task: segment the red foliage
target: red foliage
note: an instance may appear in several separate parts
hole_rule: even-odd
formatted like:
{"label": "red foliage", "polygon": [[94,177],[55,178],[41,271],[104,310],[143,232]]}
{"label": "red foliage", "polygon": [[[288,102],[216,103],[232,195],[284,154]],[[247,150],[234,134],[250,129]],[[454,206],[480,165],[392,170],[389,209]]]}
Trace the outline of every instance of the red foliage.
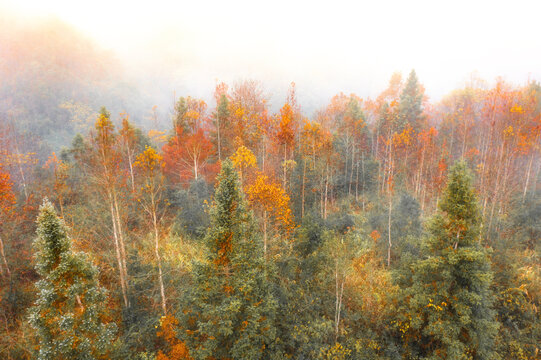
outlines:
{"label": "red foliage", "polygon": [[197,180],[203,176],[208,181],[213,180],[217,169],[217,164],[211,164],[211,160],[215,152],[214,146],[205,133],[200,127],[193,135],[186,132],[179,125],[176,129],[176,133],[162,149],[165,166],[165,172],[172,182],[187,184],[193,179]]}

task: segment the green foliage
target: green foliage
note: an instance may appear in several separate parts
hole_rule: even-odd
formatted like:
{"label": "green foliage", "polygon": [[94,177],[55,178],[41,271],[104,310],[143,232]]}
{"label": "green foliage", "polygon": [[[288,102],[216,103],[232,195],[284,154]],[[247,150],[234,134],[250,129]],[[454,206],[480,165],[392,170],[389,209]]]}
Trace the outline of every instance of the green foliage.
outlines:
{"label": "green foliage", "polygon": [[184,117],[188,109],[186,102],[186,100],[184,97],[180,97],[178,101],[176,102],[174,110],[173,121],[175,127],[185,127]]}
{"label": "green foliage", "polygon": [[200,238],[204,237],[206,230],[209,226],[208,205],[210,198],[212,186],[202,179],[191,181],[189,189],[180,189],[175,191],[170,195],[172,205],[177,211],[177,215],[175,219],[174,230],[179,232],[192,238]]}
{"label": "green foliage", "polygon": [[494,350],[494,340],[499,326],[492,306],[495,297],[489,288],[493,277],[487,251],[479,245],[479,230],[480,220],[477,201],[465,163],[459,163],[450,169],[449,180],[442,199],[439,204],[439,211],[429,223],[429,235],[426,239],[422,251],[422,258],[411,265],[412,277],[412,285],[403,291],[404,310],[399,322],[399,329],[405,342],[407,351],[413,357],[417,356],[428,359],[497,359],[498,356]]}
{"label": "green foliage", "polygon": [[[409,194],[405,192],[393,198],[394,204],[391,215],[391,235],[393,244],[392,251],[392,256],[393,260],[391,264],[399,264],[404,258],[411,259],[411,256],[417,257],[419,253],[419,239],[422,233],[421,214],[421,209],[417,200]],[[383,259],[386,257],[388,234],[388,204],[379,203],[373,207],[368,216],[371,229],[377,231],[381,235],[377,241],[378,250]]]}
{"label": "green foliage", "polygon": [[539,220],[541,217],[541,194],[538,193],[526,199],[524,203],[517,207],[515,211],[511,215],[511,223],[509,227],[512,233],[512,236],[516,243],[520,244],[530,250],[541,251],[541,223]]}
{"label": "green foliage", "polygon": [[187,307],[179,316],[185,320],[188,327],[183,333],[190,352],[195,359],[207,359],[211,357],[223,359],[261,359],[268,356],[269,347],[275,341],[276,333],[274,322],[276,303],[267,280],[261,245],[254,236],[254,223],[241,190],[237,173],[228,159],[223,164],[210,213],[211,223],[204,241],[208,250],[206,261],[194,264],[193,269],[194,286]]}
{"label": "green foliage", "polygon": [[495,279],[493,286],[496,296],[495,306],[501,326],[496,347],[503,358],[524,359],[535,359],[538,353],[538,346],[541,342],[541,315],[539,311],[541,304],[539,274],[539,259],[538,252],[539,244],[538,240],[541,233],[539,218],[541,210],[541,203],[538,195],[527,198],[523,203],[520,198],[519,203],[511,213],[507,223],[500,224],[505,230],[492,240],[494,244],[494,252],[492,259],[494,265]]}
{"label": "green foliage", "polygon": [[409,75],[404,88],[400,95],[399,108],[399,114],[397,131],[401,132],[408,123],[413,129],[417,131],[421,128],[422,114],[422,105],[423,95],[415,70],[412,70]]}
{"label": "green foliage", "polygon": [[320,349],[332,343],[334,331],[332,319],[333,315],[330,311],[334,309],[333,298],[328,296],[328,279],[325,273],[327,268],[326,257],[322,249],[325,241],[324,234],[325,229],[323,220],[313,214],[309,214],[303,218],[303,222],[297,230],[292,257],[283,257],[276,263],[275,292],[278,303],[278,309],[276,321],[279,341],[284,353],[291,358],[306,359],[314,359],[319,355]]}
{"label": "green foliage", "polygon": [[41,207],[38,219],[37,237],[34,243],[36,251],[36,270],[41,278],[36,284],[40,294],[35,304],[30,310],[30,322],[39,341],[37,359],[97,359],[107,354],[115,329],[114,324],[107,324],[105,317],[106,292],[98,283],[98,270],[84,253],[76,253],[72,251],[68,230],[63,221],[59,218],[50,202],[46,199]]}

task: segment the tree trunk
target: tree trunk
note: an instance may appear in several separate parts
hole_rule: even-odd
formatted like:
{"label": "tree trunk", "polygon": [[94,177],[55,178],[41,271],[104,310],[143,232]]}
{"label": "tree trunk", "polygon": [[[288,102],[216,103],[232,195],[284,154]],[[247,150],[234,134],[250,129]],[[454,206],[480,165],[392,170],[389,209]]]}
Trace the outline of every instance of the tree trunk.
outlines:
{"label": "tree trunk", "polygon": [[219,116],[216,116],[217,122],[217,132],[218,148],[218,152],[219,162],[221,162],[221,142],[220,125],[220,121]]}
{"label": "tree trunk", "polygon": [[284,191],[286,191],[286,187],[287,165],[286,163],[287,159],[287,144],[284,143],[284,158],[282,166],[283,168],[283,187]]}
{"label": "tree trunk", "polygon": [[266,261],[267,257],[267,211],[265,210],[263,214],[263,232],[264,250],[264,258]]}
{"label": "tree trunk", "polygon": [[302,181],[301,200],[301,220],[304,216],[305,204],[305,187],[306,167],[306,160],[303,160],[303,168]]}
{"label": "tree trunk", "polygon": [[355,157],[355,146],[352,146],[351,166],[350,176],[348,190],[348,196],[351,195],[351,188],[353,180],[353,173]]}
{"label": "tree trunk", "polygon": [[19,173],[20,173],[23,187],[23,191],[25,195],[25,200],[28,201],[28,195],[26,182],[24,172],[22,168],[21,163],[20,155],[17,150],[18,159],[17,161]]}
{"label": "tree trunk", "polygon": [[[117,229],[121,255],[122,259],[122,269],[124,273],[124,278],[126,290],[128,286],[128,282],[127,261],[126,250],[122,228],[117,197],[116,193],[113,189],[113,201],[116,217]],[[128,306],[130,305],[128,300]]]}
{"label": "tree trunk", "polygon": [[[356,166],[356,171],[355,194],[355,198],[357,202],[358,200],[358,196],[359,178],[359,162],[357,159]],[[361,163],[362,161],[363,156],[364,158],[364,153],[362,153],[361,158]]]}
{"label": "tree trunk", "polygon": [[113,234],[115,246],[117,262],[118,262],[120,279],[121,289],[125,307],[129,306],[127,294],[126,284],[124,276],[124,268],[120,248],[117,230],[116,221],[113,202],[111,200],[110,204],[111,218],[113,226]]}
{"label": "tree trunk", "polygon": [[195,154],[194,155],[194,160],[193,158],[194,168],[194,172],[195,180],[198,180],[198,169],[197,158]]}
{"label": "tree trunk", "polygon": [[393,194],[389,193],[389,201],[388,222],[388,241],[387,262],[387,266],[390,267],[391,259],[392,238],[391,235],[391,226],[392,216],[391,218],[392,210],[392,195]]}
{"label": "tree trunk", "polygon": [[524,203],[528,188],[531,171],[534,156],[534,152],[532,150],[532,156],[531,154],[530,160],[528,166],[527,174],[523,192],[522,201],[522,203]]}
{"label": "tree trunk", "polygon": [[[4,244],[2,237],[0,235],[0,253],[6,269],[7,275],[10,276],[11,274],[7,261],[7,259],[5,255]],[[0,271],[2,268],[2,266],[0,266]],[[2,275],[4,273],[3,269],[2,271]]]}
{"label": "tree trunk", "polygon": [[365,195],[366,191],[365,176],[364,154],[364,152],[363,152],[361,160],[362,170],[362,201],[363,213],[365,210]]}
{"label": "tree trunk", "polygon": [[338,260],[337,258],[335,261],[335,341],[336,343],[338,338],[339,332],[339,326],[341,315],[341,308],[343,296],[344,280],[340,281],[339,277]]}
{"label": "tree trunk", "polygon": [[130,171],[131,182],[132,192],[135,192],[135,187],[134,176],[132,158],[132,153],[128,147],[128,159]]}
{"label": "tree trunk", "polygon": [[164,315],[168,314],[167,313],[166,300],[164,286],[162,269],[161,258],[159,251],[159,233],[157,223],[157,219],[154,201],[152,198],[152,203],[153,211],[152,215],[155,239],[155,255],[157,260],[159,276],[159,280],[161,299],[161,304]]}
{"label": "tree trunk", "polygon": [[326,219],[327,217],[327,211],[328,193],[328,186],[329,176],[328,163],[326,166],[326,171],[325,190],[324,207],[323,218]]}

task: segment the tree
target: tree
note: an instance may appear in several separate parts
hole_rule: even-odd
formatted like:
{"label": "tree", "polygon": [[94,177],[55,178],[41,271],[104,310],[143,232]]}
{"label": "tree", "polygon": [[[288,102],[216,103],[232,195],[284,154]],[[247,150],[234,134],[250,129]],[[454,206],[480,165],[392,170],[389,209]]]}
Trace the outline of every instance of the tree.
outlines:
{"label": "tree", "polygon": [[206,261],[194,264],[193,269],[194,287],[191,294],[189,307],[179,314],[184,320],[189,329],[180,333],[185,334],[191,357],[195,359],[264,359],[275,338],[276,331],[273,323],[276,309],[276,304],[267,282],[261,246],[254,237],[254,224],[239,184],[238,176],[230,160],[226,160],[219,175],[213,204],[210,211],[211,225],[206,235],[205,242],[208,252]]}
{"label": "tree", "polygon": [[69,230],[57,214],[49,200],[44,200],[38,218],[37,238],[34,242],[36,264],[35,268],[41,279],[35,284],[39,291],[38,299],[30,311],[30,323],[36,332],[39,341],[37,359],[98,359],[106,357],[115,331],[115,326],[106,322],[105,303],[107,299],[105,288],[100,287],[98,280],[98,270],[91,262],[86,254],[74,252],[71,247],[71,240],[68,235]]}
{"label": "tree", "polygon": [[57,198],[59,204],[61,217],[64,218],[64,194],[68,192],[68,188],[66,182],[67,176],[68,165],[61,160],[59,160],[54,151],[48,159],[44,166],[46,168],[52,167],[54,178],[54,183],[53,188]]}
{"label": "tree", "polygon": [[412,285],[404,290],[406,308],[402,320],[402,332],[410,355],[428,359],[498,359],[493,347],[493,342],[499,326],[492,308],[493,296],[490,288],[493,275],[487,251],[480,246],[480,217],[477,201],[465,163],[461,161],[451,168],[447,185],[437,213],[429,224],[430,235],[425,241],[421,258],[412,264]]}
{"label": "tree", "polygon": [[251,170],[257,167],[257,160],[255,156],[250,149],[244,146],[240,146],[236,151],[230,158],[234,167],[238,169],[240,178],[240,185],[244,186],[245,179],[249,168]]}
{"label": "tree", "polygon": [[217,101],[217,106],[216,111],[213,115],[215,120],[214,125],[216,132],[216,139],[218,154],[218,160],[221,161],[222,157],[222,148],[224,128],[227,124],[227,120],[230,116],[229,109],[229,103],[226,94],[222,93]]}
{"label": "tree", "polygon": [[188,349],[185,344],[176,337],[175,329],[178,325],[178,321],[173,315],[165,315],[160,320],[160,328],[157,334],[159,338],[163,339],[166,349],[160,349],[155,360],[191,360]]}
{"label": "tree", "polygon": [[297,124],[295,121],[295,115],[290,104],[286,103],[280,110],[280,115],[277,128],[276,136],[276,141],[279,146],[283,146],[283,161],[282,165],[283,169],[283,188],[287,189],[287,162],[290,157],[289,153],[293,152],[295,145],[295,138],[297,131]]}
{"label": "tree", "polygon": [[[12,185],[9,173],[4,171],[1,162],[0,165],[0,221],[4,224],[12,214],[14,209],[14,206],[16,202],[15,196],[12,189]],[[3,234],[0,233],[0,255],[2,258],[2,263],[0,263],[0,273],[3,277],[5,271],[8,276],[11,275],[10,268],[9,268],[5,252],[5,247],[3,239]]]}
{"label": "tree", "polygon": [[119,168],[120,154],[115,145],[116,137],[114,126],[110,118],[110,113],[103,106],[95,123],[95,133],[93,137],[94,151],[93,157],[95,174],[94,179],[100,190],[104,192],[104,197],[107,201],[110,209],[116,255],[119,271],[121,288],[125,307],[129,307],[128,292],[128,279],[126,249],[124,237],[123,227],[120,214],[119,187]]}
{"label": "tree", "polygon": [[162,264],[159,248],[159,222],[163,211],[159,211],[163,201],[162,196],[163,180],[162,170],[163,164],[162,157],[151,147],[147,147],[144,152],[138,155],[134,164],[141,172],[143,177],[143,181],[141,189],[141,197],[140,201],[144,210],[150,218],[154,235],[155,255],[158,267],[161,300],[161,304],[164,315],[167,315],[166,299],[163,279]]}
{"label": "tree", "polygon": [[181,127],[185,132],[194,133],[201,127],[201,124],[205,116],[207,105],[204,101],[190,97],[185,98],[181,97],[175,105],[173,120],[174,128]]}
{"label": "tree", "polygon": [[289,205],[290,198],[282,187],[278,183],[274,182],[264,175],[259,175],[254,182],[247,187],[247,191],[248,197],[252,206],[255,210],[263,225],[263,247],[265,259],[267,258],[268,240],[268,228],[269,222],[272,224],[286,236],[290,235],[294,227],[291,211]]}
{"label": "tree", "polygon": [[165,172],[171,176],[172,181],[189,183],[192,179],[197,180],[204,175],[208,175],[208,173],[212,173],[213,168],[210,162],[214,154],[214,146],[208,138],[204,131],[200,127],[195,133],[188,133],[182,127],[178,126],[176,132],[162,148],[165,166]]}
{"label": "tree", "polygon": [[122,151],[126,156],[128,161],[131,183],[131,187],[133,192],[135,192],[135,181],[133,167],[134,155],[136,150],[137,144],[137,137],[136,130],[133,126],[129,121],[129,115],[123,113],[122,123],[122,127],[119,131],[121,146],[122,144]]}
{"label": "tree", "polygon": [[418,81],[416,73],[413,69],[409,75],[403,90],[400,95],[399,110],[399,118],[398,131],[402,131],[404,127],[408,124],[417,132],[421,127],[422,102],[423,98],[423,90]]}

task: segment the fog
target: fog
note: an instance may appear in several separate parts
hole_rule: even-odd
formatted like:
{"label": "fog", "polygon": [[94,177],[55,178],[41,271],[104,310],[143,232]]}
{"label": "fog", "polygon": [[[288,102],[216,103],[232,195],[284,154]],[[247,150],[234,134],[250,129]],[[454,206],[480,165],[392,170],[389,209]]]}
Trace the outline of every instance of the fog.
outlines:
{"label": "fog", "polygon": [[229,83],[248,78],[260,80],[269,94],[273,108],[279,106],[290,83],[296,81],[300,105],[309,112],[324,105],[337,92],[354,93],[362,97],[374,97],[384,89],[392,73],[398,71],[406,75],[414,67],[430,99],[434,101],[465,82],[473,72],[490,82],[499,76],[510,82],[518,83],[541,78],[541,50],[537,37],[539,6],[536,1],[457,1],[444,3],[433,1],[342,1],[326,2],[304,1],[202,1],[178,2],[168,1],[136,2],[99,0],[92,2],[36,1],[0,2],[5,18],[23,17],[28,20],[53,16],[74,26],[104,48],[111,50],[145,94],[150,94],[162,108],[172,103],[173,96],[190,95],[210,100],[217,81]]}

